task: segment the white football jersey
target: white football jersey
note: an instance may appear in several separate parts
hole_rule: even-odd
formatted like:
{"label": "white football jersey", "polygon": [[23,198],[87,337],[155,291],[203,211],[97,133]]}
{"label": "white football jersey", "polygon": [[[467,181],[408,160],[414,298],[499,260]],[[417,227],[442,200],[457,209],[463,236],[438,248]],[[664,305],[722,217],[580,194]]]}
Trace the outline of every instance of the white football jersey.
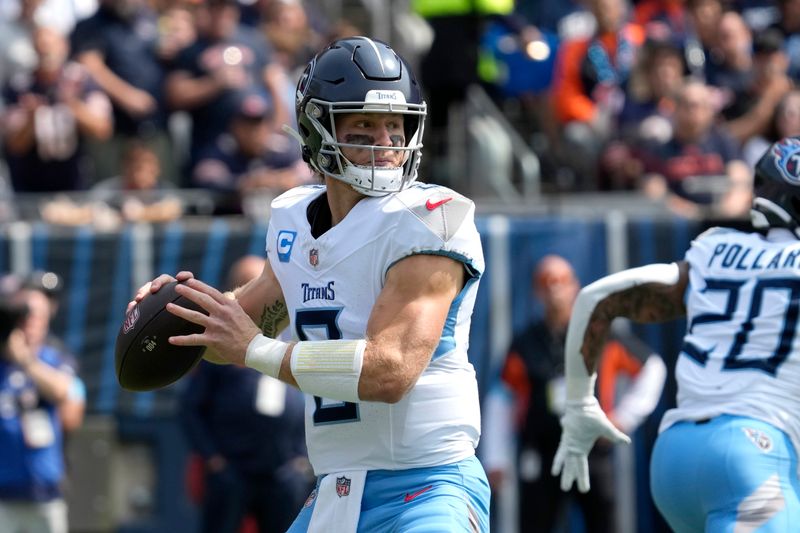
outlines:
{"label": "white football jersey", "polygon": [[692,244],[685,257],[690,266],[690,284],[686,292],[687,331],[676,369],[678,387],[677,408],[669,410],[662,420],[661,431],[680,420],[699,420],[724,414],[752,417],[772,424],[786,432],[800,451],[800,338],[798,327],[798,316],[800,309],[800,242],[787,230],[773,229],[767,236],[728,229],[714,228],[699,236]]}
{"label": "white football jersey", "polygon": [[480,238],[474,223],[474,203],[454,191],[438,186],[418,183],[399,193],[360,200],[343,220],[315,240],[307,215],[308,205],[326,191],[324,186],[314,185],[295,188],[273,200],[267,240],[267,256],[283,291],[290,318],[292,335],[301,340],[356,339],[365,338],[368,319],[392,265],[413,254],[445,255],[463,263],[468,274],[468,282],[452,304],[440,341],[431,361],[411,391],[397,404],[374,402],[348,403],[306,395],[306,435],[309,457],[317,475],[346,470],[401,469],[448,464],[473,455],[480,435],[480,415],[476,375],[467,357],[469,327],[479,279],[484,267]]}

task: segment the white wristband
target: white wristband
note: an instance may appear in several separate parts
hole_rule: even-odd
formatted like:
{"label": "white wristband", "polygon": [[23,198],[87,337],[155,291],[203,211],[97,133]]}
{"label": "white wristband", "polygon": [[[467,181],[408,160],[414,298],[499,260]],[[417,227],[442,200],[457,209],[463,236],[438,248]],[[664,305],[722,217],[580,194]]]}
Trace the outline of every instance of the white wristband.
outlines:
{"label": "white wristband", "polygon": [[366,344],[365,339],[353,340],[304,341],[296,344],[292,351],[291,360],[292,373],[300,389],[304,392],[333,400],[359,402],[358,387]]}
{"label": "white wristband", "polygon": [[278,378],[281,366],[288,344],[284,342],[272,339],[258,333],[250,342],[246,351],[245,360],[245,365],[271,377]]}

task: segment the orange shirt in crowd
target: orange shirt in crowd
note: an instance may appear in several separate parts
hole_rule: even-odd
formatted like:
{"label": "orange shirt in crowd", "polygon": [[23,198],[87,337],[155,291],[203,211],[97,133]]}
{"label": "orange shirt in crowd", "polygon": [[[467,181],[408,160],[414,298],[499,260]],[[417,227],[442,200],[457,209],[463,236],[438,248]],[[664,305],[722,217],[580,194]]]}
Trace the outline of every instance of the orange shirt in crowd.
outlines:
{"label": "orange shirt in crowd", "polygon": [[641,26],[634,24],[627,24],[620,32],[606,33],[586,39],[578,39],[566,42],[560,47],[559,56],[556,61],[553,89],[552,93],[556,116],[561,123],[576,121],[591,122],[596,110],[596,104],[586,90],[581,78],[581,68],[589,48],[596,38],[612,60],[616,57],[620,35],[624,35],[631,44],[637,49],[645,42],[645,31]]}

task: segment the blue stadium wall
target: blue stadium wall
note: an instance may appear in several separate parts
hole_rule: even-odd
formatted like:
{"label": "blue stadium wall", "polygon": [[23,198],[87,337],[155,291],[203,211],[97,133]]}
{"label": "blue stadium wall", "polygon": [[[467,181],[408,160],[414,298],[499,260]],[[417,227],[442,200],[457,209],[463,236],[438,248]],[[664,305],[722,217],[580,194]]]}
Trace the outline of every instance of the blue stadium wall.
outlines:
{"label": "blue stadium wall", "polygon": [[[113,232],[22,223],[0,226],[0,273],[38,269],[55,271],[65,279],[61,306],[52,329],[78,358],[87,388],[89,413],[112,416],[117,422],[121,442],[148,442],[152,447],[157,475],[152,515],[118,525],[118,532],[184,532],[196,519],[196,510],[185,495],[186,446],[175,419],[176,403],[182,382],[157,392],[136,394],[121,390],[114,375],[114,342],[126,305],[137,286],[157,273],[190,270],[209,284],[224,285],[227,268],[244,253],[263,254],[266,226],[238,218],[220,218],[205,221],[193,220],[161,226],[132,225]],[[629,218],[618,213],[604,213],[595,217],[482,215],[478,219],[487,264],[473,318],[470,357],[477,370],[482,394],[492,386],[510,337],[541,312],[532,299],[530,282],[532,267],[544,254],[557,253],[572,261],[583,285],[615,269],[681,258],[692,238],[703,229],[702,224],[678,219]],[[659,418],[674,396],[674,383],[669,381],[658,410],[634,437],[636,490],[635,531],[650,532],[663,528],[648,497],[646,463]],[[662,353],[670,368],[674,363],[684,325],[678,323],[638,328],[643,338]]]}

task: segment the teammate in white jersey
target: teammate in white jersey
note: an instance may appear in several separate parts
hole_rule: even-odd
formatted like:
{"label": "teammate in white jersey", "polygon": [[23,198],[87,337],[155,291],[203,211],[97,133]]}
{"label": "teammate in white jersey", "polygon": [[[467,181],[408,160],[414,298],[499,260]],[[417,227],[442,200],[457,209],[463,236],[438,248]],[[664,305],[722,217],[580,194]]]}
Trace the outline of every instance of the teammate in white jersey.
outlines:
{"label": "teammate in white jersey", "polygon": [[625,316],[643,322],[658,322],[686,315],[687,329],[675,372],[678,384],[677,407],[665,413],[651,459],[651,492],[656,505],[673,530],[680,532],[788,532],[800,529],[800,485],[797,454],[800,449],[800,339],[797,320],[800,315],[800,138],[788,138],[774,144],[756,164],[751,219],[758,234],[715,228],[697,237],[681,262],[646,266],[607,276],[582,290],[568,330],[566,361],[569,406],[562,420],[563,431],[552,474],[561,474],[561,488],[568,491],[575,480],[581,492],[589,489],[585,458],[598,436],[621,442],[628,439],[606,419],[593,395],[594,370],[599,348],[614,317]]}
{"label": "teammate in white jersey", "polygon": [[[259,278],[226,296],[182,271],[178,292],[205,308],[209,316],[170,304],[167,310],[205,327],[203,334],[170,338],[174,345],[205,345],[207,359],[248,365],[306,392],[306,426],[309,455],[319,481],[290,531],[375,532],[379,531],[488,532],[489,488],[474,452],[481,430],[476,376],[467,356],[470,319],[484,262],[471,201],[447,188],[416,183],[426,106],[409,66],[387,44],[359,36],[335,42],[311,60],[297,87],[298,136],[306,159],[325,184],[293,189],[273,200],[267,240],[268,263]],[[174,278],[163,274],[136,293],[135,302]],[[273,338],[288,325],[296,342],[284,343]]]}

